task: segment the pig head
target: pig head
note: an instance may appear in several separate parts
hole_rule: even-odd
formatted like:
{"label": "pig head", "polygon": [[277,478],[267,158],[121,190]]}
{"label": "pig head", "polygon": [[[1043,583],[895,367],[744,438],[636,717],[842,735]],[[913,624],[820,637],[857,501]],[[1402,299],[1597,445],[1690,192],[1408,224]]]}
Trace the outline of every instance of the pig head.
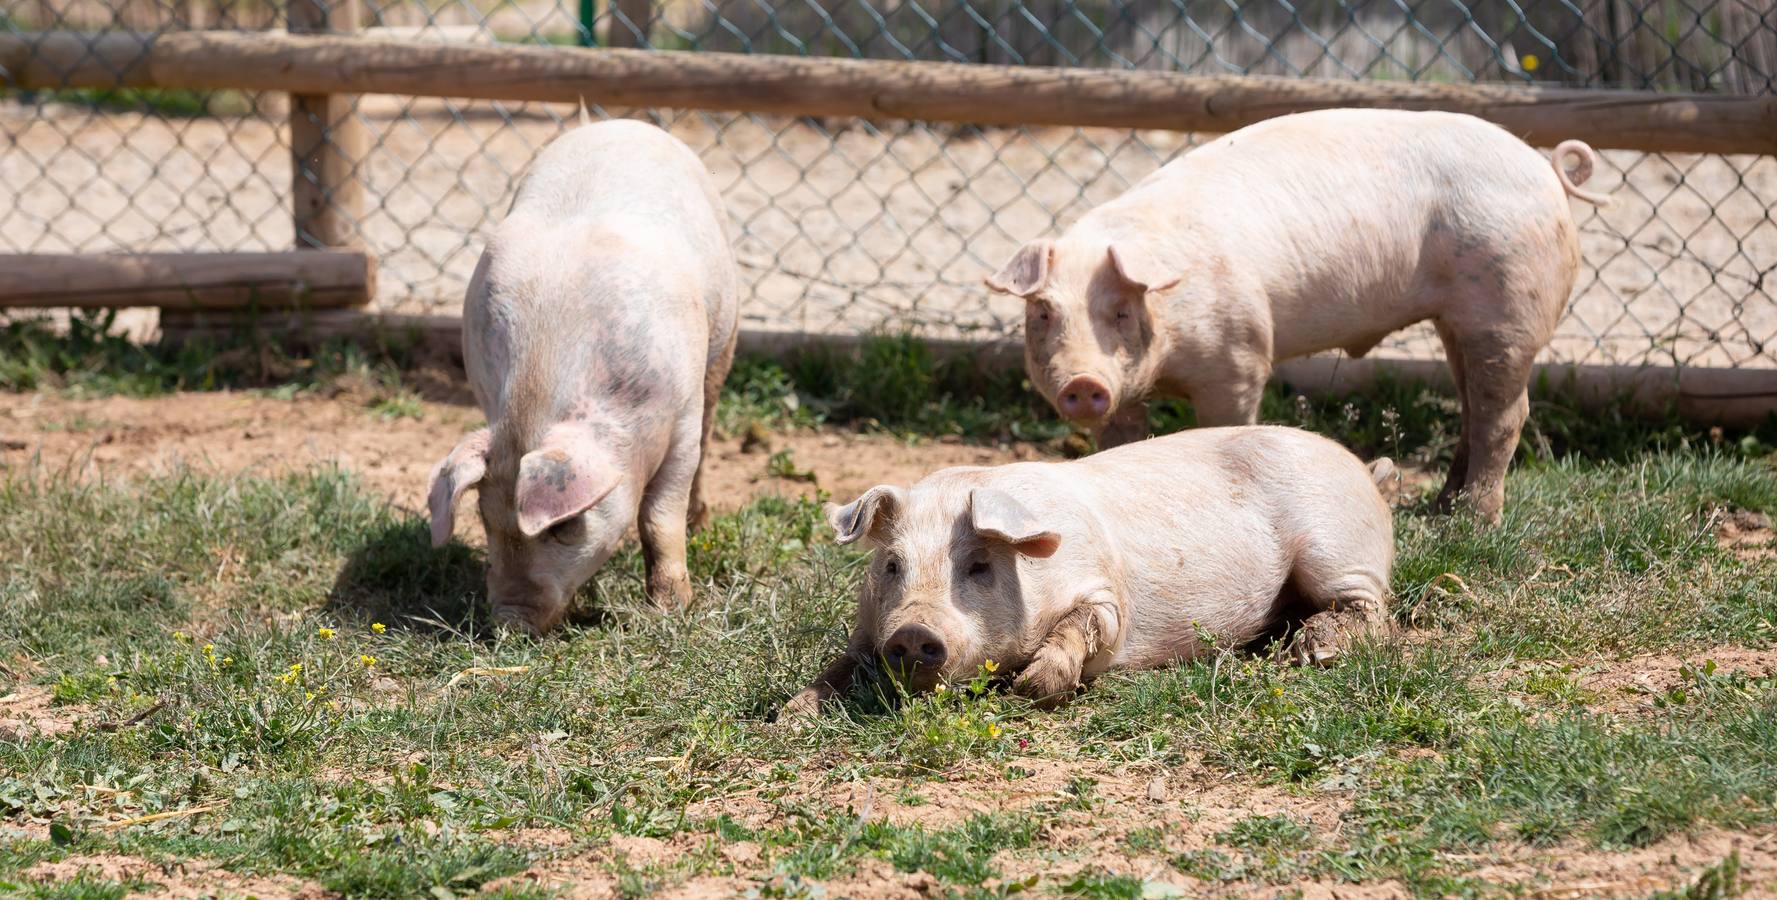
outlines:
{"label": "pig head", "polygon": [[[929,478],[910,489],[886,485],[874,487],[850,504],[829,508],[829,520],[841,544],[863,542],[875,551],[860,591],[856,626],[846,655],[792,705],[812,706],[849,682],[851,667],[873,657],[910,691],[929,690],[942,681],[968,678],[990,661],[1009,674],[1025,667],[1042,648],[1053,626],[1105,580],[1106,571],[1091,558],[1092,545],[1061,503],[1036,499],[1028,489],[1015,492],[987,482],[979,470],[960,469]],[[1077,663],[1064,688],[1071,690],[1079,674]],[[1114,630],[1104,634],[1105,649],[1116,643]]]}
{"label": "pig head", "polygon": [[1031,382],[1065,419],[1098,435],[1112,429],[1123,442],[1146,435],[1145,401],[1166,353],[1164,332],[1157,325],[1149,297],[1176,286],[1183,276],[1152,261],[1137,241],[1117,241],[1098,234],[1066,235],[1060,240],[1038,240],[1024,245],[1001,269],[985,280],[990,289],[1026,300],[1025,361]]}
{"label": "pig head", "polygon": [[573,595],[615,551],[636,517],[638,498],[623,478],[609,433],[578,423],[560,423],[547,427],[535,441],[525,442],[520,428],[483,429],[470,434],[432,471],[428,500],[434,546],[442,546],[451,539],[458,502],[470,488],[476,488],[489,548],[488,590],[495,621],[537,633],[549,630],[565,615]]}

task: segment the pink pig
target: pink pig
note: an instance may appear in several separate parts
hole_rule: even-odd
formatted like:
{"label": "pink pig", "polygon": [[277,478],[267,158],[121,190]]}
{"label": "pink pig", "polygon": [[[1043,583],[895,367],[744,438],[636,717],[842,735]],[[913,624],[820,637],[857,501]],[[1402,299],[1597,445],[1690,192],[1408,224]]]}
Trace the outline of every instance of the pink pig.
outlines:
{"label": "pink pig", "polygon": [[467,436],[432,472],[429,500],[434,545],[442,546],[452,535],[455,506],[466,491],[477,487],[490,558],[488,589],[495,621],[540,633],[561,621],[575,592],[611,556],[630,527],[637,526],[645,556],[648,596],[663,606],[686,604],[692,595],[686,560],[687,528],[703,515],[698,480],[720,387],[731,365],[737,334],[738,278],[717,191],[698,157],[679,140],[649,124],[620,120],[580,126],[541,151],[483,255],[468,291],[464,315],[464,353],[470,385],[490,425]]}
{"label": "pink pig", "polygon": [[828,515],[842,545],[862,541],[875,551],[859,593],[856,622],[846,650],[782,710],[786,717],[814,712],[823,700],[849,690],[860,664],[875,658],[915,691],[973,674],[990,661],[1018,674],[1013,686],[1046,706],[1062,702],[1083,682],[1107,671],[1154,668],[1201,655],[1211,646],[1243,646],[1289,625],[1300,626],[1287,649],[1298,662],[1319,662],[1336,655],[1349,635],[1384,626],[1393,554],[1391,513],[1377,486],[1395,471],[1386,458],[1366,466],[1336,442],[1291,427],[1203,428],[1124,446],[1070,462],[1031,462],[940,470],[909,487],[880,485]]}
{"label": "pink pig", "polygon": [[1463,408],[1461,439],[1439,503],[1465,498],[1484,519],[1497,519],[1504,502],[1504,476],[1528,413],[1527,389],[1534,359],[1549,341],[1572,290],[1581,257],[1568,197],[1602,205],[1607,199],[1578,189],[1594,169],[1595,155],[1583,142],[1566,141],[1555,149],[1555,165],[1507,131],[1477,118],[1451,113],[1342,109],[1283,116],[1226,135],[1161,168],[1122,196],[1087,213],[1057,238],[1031,241],[985,282],[990,288],[1027,299],[1026,356],[1030,379],[1064,417],[1091,428],[1108,447],[1147,435],[1146,402],[1152,395],[1189,396],[1201,425],[1253,424],[1274,362],[1333,348],[1361,357],[1393,331],[1430,319],[1443,342]]}

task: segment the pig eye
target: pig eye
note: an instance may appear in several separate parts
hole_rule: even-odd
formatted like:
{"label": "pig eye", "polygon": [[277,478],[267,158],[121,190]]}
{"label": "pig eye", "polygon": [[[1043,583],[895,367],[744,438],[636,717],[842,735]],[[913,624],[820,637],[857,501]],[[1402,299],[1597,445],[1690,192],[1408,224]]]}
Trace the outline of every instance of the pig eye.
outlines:
{"label": "pig eye", "polygon": [[984,559],[979,559],[971,563],[968,569],[969,576],[978,578],[989,574],[991,567],[989,561]]}
{"label": "pig eye", "polygon": [[1118,322],[1123,322],[1128,320],[1130,316],[1129,312],[1125,310],[1116,313],[1116,318]]}
{"label": "pig eye", "polygon": [[897,558],[890,557],[885,561],[883,570],[885,575],[892,578],[898,576],[900,572],[900,564]]}

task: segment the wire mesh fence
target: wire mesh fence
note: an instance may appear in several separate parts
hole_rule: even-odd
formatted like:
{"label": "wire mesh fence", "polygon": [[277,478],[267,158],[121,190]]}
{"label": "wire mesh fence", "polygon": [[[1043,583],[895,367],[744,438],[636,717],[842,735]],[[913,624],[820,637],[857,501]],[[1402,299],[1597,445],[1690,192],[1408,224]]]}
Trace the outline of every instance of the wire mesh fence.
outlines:
{"label": "wire mesh fence", "polygon": [[[1239,0],[913,0],[883,4],[849,0],[534,0],[368,1],[354,22],[365,36],[422,41],[640,46],[664,49],[1419,81],[1512,83],[1770,95],[1777,72],[1777,6],[1770,0],[1426,0],[1419,2]],[[940,336],[1014,337],[1023,318],[1019,301],[988,295],[979,280],[1024,240],[1054,231],[1201,141],[1201,135],[1064,128],[1007,128],[652,110],[594,109],[597,115],[645,115],[684,138],[712,168],[729,204],[737,251],[752,289],[743,311],[748,327],[828,332],[910,328]],[[292,226],[289,98],[236,92],[5,89],[0,94],[0,253],[280,249],[315,241]],[[1598,211],[1577,203],[1586,267],[1548,358],[1568,362],[1768,367],[1777,364],[1777,311],[1772,284],[1777,262],[1777,159],[1608,151],[1589,188],[1611,192],[1615,205]],[[378,309],[407,312],[454,312],[489,227],[502,216],[529,158],[578,116],[572,107],[372,95],[356,98],[349,114],[367,140],[352,152],[352,173],[364,196],[351,235],[380,260]],[[289,24],[283,4],[249,0],[0,0],[0,34],[66,29],[154,35],[185,29],[271,30]],[[1436,354],[1430,332],[1408,331],[1384,347],[1401,354]]]}

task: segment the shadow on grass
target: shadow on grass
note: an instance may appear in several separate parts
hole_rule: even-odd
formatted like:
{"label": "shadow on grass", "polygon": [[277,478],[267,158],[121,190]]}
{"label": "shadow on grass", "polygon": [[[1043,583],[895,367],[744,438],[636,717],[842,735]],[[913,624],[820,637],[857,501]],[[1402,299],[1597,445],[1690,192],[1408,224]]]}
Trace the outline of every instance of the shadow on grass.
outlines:
{"label": "shadow on grass", "polygon": [[327,610],[344,617],[375,621],[421,633],[444,633],[479,638],[491,635],[485,599],[485,564],[480,553],[455,540],[443,548],[431,548],[427,524],[422,520],[410,519],[383,526],[369,534],[363,545],[351,553],[329,593]]}

